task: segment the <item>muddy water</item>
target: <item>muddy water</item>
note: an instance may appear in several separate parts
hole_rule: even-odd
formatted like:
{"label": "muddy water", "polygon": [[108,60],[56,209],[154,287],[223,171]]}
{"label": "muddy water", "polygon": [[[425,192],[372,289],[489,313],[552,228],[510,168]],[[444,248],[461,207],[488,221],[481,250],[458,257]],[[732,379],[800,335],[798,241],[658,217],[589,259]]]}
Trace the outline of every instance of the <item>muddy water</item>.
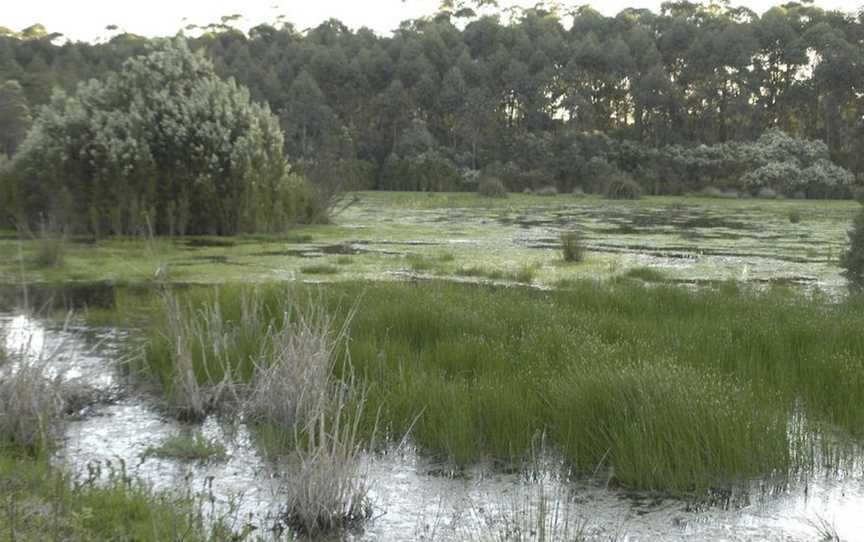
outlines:
{"label": "muddy water", "polygon": [[[650,541],[818,541],[820,525],[830,525],[844,541],[864,540],[864,471],[860,463],[844,475],[801,480],[783,490],[756,487],[746,494],[718,500],[717,504],[696,506],[684,501],[628,494],[604,488],[602,484],[563,482],[543,474],[531,480],[512,474],[499,474],[479,467],[457,478],[441,475],[441,467],[406,449],[365,459],[365,474],[372,483],[375,515],[363,531],[346,535],[349,540],[443,540],[506,539],[517,523],[537,523],[537,517],[546,517],[546,526],[563,540],[579,531],[603,540]],[[86,382],[109,398],[65,425],[55,463],[82,477],[89,477],[97,466],[102,475],[119,468],[159,489],[189,490],[205,496],[213,514],[232,517],[237,526],[251,522],[264,533],[277,523],[281,505],[280,488],[290,483],[261,458],[242,425],[221,424],[215,417],[202,424],[205,435],[223,442],[230,456],[222,463],[200,464],[153,458],[145,454],[149,447],[158,445],[163,438],[187,428],[161,415],[148,397],[117,391],[128,388],[113,366],[119,343],[129,337],[111,328],[60,327],[24,317],[0,314],[0,337],[8,351],[24,351],[35,358],[42,352],[60,348],[63,354],[52,358],[51,370],[69,380]],[[538,510],[543,502],[549,512],[544,516]],[[518,539],[534,539],[528,532]]]}

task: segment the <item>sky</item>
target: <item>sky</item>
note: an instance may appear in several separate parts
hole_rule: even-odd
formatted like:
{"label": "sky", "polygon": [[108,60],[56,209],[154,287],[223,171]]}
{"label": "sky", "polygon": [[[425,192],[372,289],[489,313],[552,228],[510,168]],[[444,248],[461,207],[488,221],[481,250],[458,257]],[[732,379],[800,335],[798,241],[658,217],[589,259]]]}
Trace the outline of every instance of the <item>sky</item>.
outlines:
{"label": "sky", "polygon": [[[331,17],[337,18],[351,28],[366,26],[384,35],[397,28],[400,21],[432,14],[441,0],[148,0],[142,1],[112,0],[28,0],[21,2],[2,0],[8,5],[0,9],[0,25],[17,31],[36,23],[41,23],[51,32],[58,32],[73,40],[96,41],[111,34],[104,27],[114,25],[125,31],[147,36],[172,35],[188,24],[205,25],[219,20],[222,15],[241,14],[244,18],[240,26],[245,29],[263,22],[275,23],[280,15],[301,30],[314,26]],[[605,0],[601,1],[575,0],[561,3],[578,5],[589,2],[605,15],[613,15],[626,7],[648,8],[658,11],[662,0]],[[824,9],[839,9],[855,12],[864,4],[864,0],[816,0],[815,4]],[[740,0],[732,4],[745,5],[759,13],[786,0]],[[536,4],[538,0],[500,0],[501,6],[514,5],[530,6]]]}

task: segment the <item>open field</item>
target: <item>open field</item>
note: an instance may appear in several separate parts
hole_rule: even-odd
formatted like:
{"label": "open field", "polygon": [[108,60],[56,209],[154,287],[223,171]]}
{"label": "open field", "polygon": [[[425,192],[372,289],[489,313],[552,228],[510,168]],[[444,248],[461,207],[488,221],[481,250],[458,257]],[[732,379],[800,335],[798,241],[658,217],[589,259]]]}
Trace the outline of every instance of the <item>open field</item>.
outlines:
{"label": "open field", "polygon": [[[64,245],[63,263],[58,268],[36,264],[37,242],[25,241],[20,246],[12,233],[0,240],[0,250],[9,256],[0,261],[0,281],[17,284],[23,273],[31,282],[110,281],[118,284],[152,282],[158,269],[167,281],[199,283],[242,281],[262,282],[293,279],[325,281],[352,279],[375,280],[408,274],[450,277],[462,280],[520,281],[549,285],[580,278],[607,278],[645,267],[659,271],[664,279],[683,282],[734,280],[792,282],[836,291],[844,288],[836,263],[847,242],[846,232],[859,205],[849,201],[737,200],[650,197],[635,201],[614,201],[565,195],[550,197],[514,194],[505,199],[481,198],[472,194],[397,193],[357,193],[357,202],[335,218],[333,225],[299,227],[284,236],[243,236],[231,238],[127,239],[68,239]],[[560,234],[578,230],[588,251],[586,259],[576,265],[562,261]],[[793,210],[801,218],[799,223],[789,221]]]}

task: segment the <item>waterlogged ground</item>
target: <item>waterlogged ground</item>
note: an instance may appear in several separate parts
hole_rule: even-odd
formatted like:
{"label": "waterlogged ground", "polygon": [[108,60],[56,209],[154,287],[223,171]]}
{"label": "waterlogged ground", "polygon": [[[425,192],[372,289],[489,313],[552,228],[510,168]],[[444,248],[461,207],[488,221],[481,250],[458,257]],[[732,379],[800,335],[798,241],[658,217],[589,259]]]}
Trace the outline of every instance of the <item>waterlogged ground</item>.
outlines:
{"label": "waterlogged ground", "polygon": [[[553,197],[518,195],[494,201],[471,194],[361,193],[349,196],[356,201],[334,219],[333,225],[300,227],[286,235],[164,240],[121,239],[99,240],[76,238],[66,240],[62,266],[46,267],[31,262],[38,243],[31,241],[20,243],[11,234],[0,240],[0,249],[9,256],[0,261],[0,282],[16,283],[25,275],[29,280],[137,283],[158,279],[182,282],[264,281],[297,278],[306,280],[383,279],[406,275],[445,276],[461,280],[520,281],[549,286],[566,279],[615,276],[644,266],[661,272],[669,281],[698,283],[725,280],[796,283],[839,292],[845,285],[836,262],[847,244],[846,232],[859,205],[853,202],[745,199],[647,198],[637,201],[618,201],[562,195]],[[586,261],[576,264],[563,263],[560,250],[560,233],[574,230],[580,233],[588,250]]]}
{"label": "waterlogged ground", "polygon": [[[847,541],[858,540],[864,529],[864,466],[859,461],[845,472],[799,480],[784,488],[762,487],[757,483],[749,493],[718,496],[714,502],[701,504],[607,489],[601,481],[572,483],[552,477],[541,462],[534,476],[502,474],[478,467],[456,478],[447,475],[442,467],[417,456],[409,447],[365,459],[366,474],[371,483],[375,514],[365,530],[347,534],[346,540],[444,540],[507,539],[515,525],[536,524],[538,517],[545,517],[549,531],[565,540],[578,533],[599,540],[648,541],[817,541],[830,531]],[[236,526],[253,525],[262,536],[278,523],[281,489],[291,482],[258,454],[243,426],[224,424],[211,417],[200,428],[208,437],[223,442],[228,452],[228,460],[201,464],[156,458],[146,452],[167,436],[189,428],[161,415],[151,398],[130,392],[117,367],[118,345],[131,337],[118,329],[58,324],[9,313],[0,315],[0,340],[8,351],[24,351],[37,358],[42,351],[61,350],[64,354],[52,357],[50,371],[71,382],[86,382],[95,400],[81,403],[78,418],[66,424],[54,462],[83,479],[124,471],[159,488],[198,493],[209,503],[208,514],[232,518]]]}

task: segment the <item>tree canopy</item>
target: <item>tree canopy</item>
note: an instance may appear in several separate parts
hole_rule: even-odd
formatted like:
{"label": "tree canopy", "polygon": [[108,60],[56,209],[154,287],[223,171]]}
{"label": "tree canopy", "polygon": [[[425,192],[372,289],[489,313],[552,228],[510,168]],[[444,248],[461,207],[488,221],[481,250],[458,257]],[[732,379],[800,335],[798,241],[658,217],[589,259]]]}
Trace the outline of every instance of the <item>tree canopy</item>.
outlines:
{"label": "tree canopy", "polygon": [[[493,1],[442,1],[439,13],[402,23],[392,36],[380,36],[365,28],[351,30],[335,19],[301,32],[289,23],[262,24],[244,33],[223,22],[198,29],[200,35],[184,38],[189,47],[212,59],[215,73],[248,87],[252,100],[269,104],[282,126],[285,153],[297,170],[312,178],[335,162],[363,175],[353,184],[367,188],[416,188],[418,183],[402,174],[429,158],[445,173],[489,168],[510,171],[510,188],[539,183],[569,190],[578,185],[590,189],[603,163],[631,174],[650,193],[676,193],[701,189],[710,184],[733,185],[743,191],[774,185],[790,194],[846,196],[849,174],[864,175],[864,23],[862,15],[824,10],[808,2],[784,3],[761,14],[724,2],[665,2],[658,12],[630,8],[608,17],[586,6],[568,11],[543,2],[530,9],[495,10]],[[127,34],[116,35],[104,44],[58,43],[45,29],[0,36],[0,80],[18,80],[31,110],[49,101],[54,85],[72,92],[78,82],[119,69],[123,61],[148,49],[150,40]],[[770,151],[760,137],[781,132],[805,146],[820,140],[825,144],[816,163],[778,165],[777,160],[750,159],[744,149]],[[435,144],[427,152],[406,157],[400,148],[415,137],[421,124]],[[422,181],[422,187],[451,186],[451,182]],[[790,173],[795,183],[779,182]]]}

